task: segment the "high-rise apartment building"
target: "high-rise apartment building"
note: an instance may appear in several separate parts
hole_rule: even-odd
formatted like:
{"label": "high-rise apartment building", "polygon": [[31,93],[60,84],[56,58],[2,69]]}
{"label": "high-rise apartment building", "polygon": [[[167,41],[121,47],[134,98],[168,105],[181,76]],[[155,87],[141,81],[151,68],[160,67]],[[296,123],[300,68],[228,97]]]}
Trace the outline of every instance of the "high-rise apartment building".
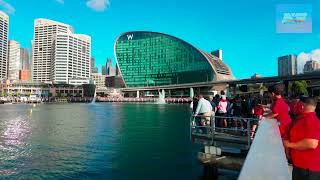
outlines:
{"label": "high-rise apartment building", "polygon": [[74,84],[78,84],[79,80],[85,83],[89,83],[90,77],[91,44],[91,37],[86,35],[78,34],[74,34],[70,32],[68,33],[57,33],[54,38],[53,47],[52,66],[51,64],[52,70],[52,81],[55,83]]}
{"label": "high-rise apartment building", "polygon": [[6,79],[7,77],[7,70],[8,50],[8,41],[9,23],[9,16],[3,12],[1,10],[0,13],[0,79]]}
{"label": "high-rise apartment building", "polygon": [[105,82],[105,80],[106,76],[101,74],[102,73],[93,73],[92,76],[92,81],[93,79],[95,86],[96,84],[96,88],[101,89],[101,88],[105,88],[106,87]]}
{"label": "high-rise apartment building", "polygon": [[20,65],[19,79],[25,81],[30,80],[30,63],[28,49],[24,48],[21,48],[20,51],[20,63],[21,67]]}
{"label": "high-rise apartment building", "polygon": [[[34,25],[34,33],[32,57],[32,78],[34,81],[47,82],[51,82],[52,78],[51,77],[52,73],[51,72],[52,68],[51,66],[54,59],[52,58],[53,52],[53,45],[54,39],[56,34],[61,33],[73,34],[73,28],[69,25],[62,23],[46,19],[36,19]],[[68,54],[68,50],[66,53],[61,56],[64,56]]]}
{"label": "high-rise apartment building", "polygon": [[109,76],[115,76],[116,74],[116,70],[113,66],[112,61],[112,59],[108,58],[106,64],[106,75]]}
{"label": "high-rise apartment building", "polygon": [[304,66],[303,72],[305,73],[309,73],[320,70],[320,62],[314,60],[310,60],[309,62],[308,60]]}
{"label": "high-rise apartment building", "polygon": [[28,49],[26,48],[21,48],[20,51],[20,56],[21,70],[30,70],[30,63]]}
{"label": "high-rise apartment building", "polygon": [[9,47],[8,54],[9,52],[8,59],[8,76],[7,78],[11,80],[19,80],[19,72],[21,68],[20,48],[20,46],[19,42],[12,40],[10,40],[9,43]]}
{"label": "high-rise apartment building", "polygon": [[30,65],[29,63],[30,69],[30,78],[32,81],[33,73],[33,56],[34,42],[35,41],[31,40],[31,44],[30,57]]}
{"label": "high-rise apartment building", "polygon": [[106,65],[102,65],[102,75],[106,75]]}
{"label": "high-rise apartment building", "polygon": [[98,73],[98,69],[95,64],[95,59],[96,58],[92,57],[90,63],[91,61],[91,73]]}
{"label": "high-rise apartment building", "polygon": [[297,56],[295,55],[285,55],[287,56],[278,57],[278,76],[289,76],[296,75],[298,70],[297,69]]}

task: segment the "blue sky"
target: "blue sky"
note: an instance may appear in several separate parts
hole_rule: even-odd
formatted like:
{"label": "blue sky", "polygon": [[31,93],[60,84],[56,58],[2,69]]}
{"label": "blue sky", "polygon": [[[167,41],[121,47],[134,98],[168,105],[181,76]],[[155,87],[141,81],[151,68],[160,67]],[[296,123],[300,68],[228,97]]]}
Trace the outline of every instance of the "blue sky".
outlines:
{"label": "blue sky", "polygon": [[[125,31],[140,30],[148,30],[170,34],[187,41],[199,48],[209,52],[222,47],[224,54],[224,61],[232,68],[234,75],[238,78],[248,77],[255,73],[259,73],[263,76],[277,75],[277,57],[283,55],[304,53],[308,58],[312,51],[320,48],[320,2],[316,0],[230,0],[163,0],[159,1],[151,0],[29,0],[0,0],[0,8],[10,14],[10,38],[19,41],[23,47],[30,48],[30,42],[33,37],[33,26],[35,18],[46,18],[66,23],[72,25],[76,33],[89,34],[92,38],[92,54],[96,59],[99,70],[107,57],[114,59],[113,48],[114,41],[118,35]],[[313,33],[302,33],[296,34],[276,33],[276,4],[312,4]]]}

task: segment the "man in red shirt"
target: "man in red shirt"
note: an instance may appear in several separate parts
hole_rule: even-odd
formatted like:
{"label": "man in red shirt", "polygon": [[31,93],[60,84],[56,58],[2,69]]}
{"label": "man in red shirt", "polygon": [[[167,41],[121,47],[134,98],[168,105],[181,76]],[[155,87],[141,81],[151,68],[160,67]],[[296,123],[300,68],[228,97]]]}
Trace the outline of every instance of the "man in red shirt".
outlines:
{"label": "man in red shirt", "polygon": [[290,116],[289,117],[288,105],[287,105],[282,97],[283,90],[283,86],[280,84],[275,84],[277,85],[273,85],[268,88],[268,91],[270,94],[271,99],[272,97],[273,103],[271,107],[271,112],[264,117],[271,119],[273,118],[277,119],[279,126],[280,133],[283,140],[287,140],[289,137],[289,132],[291,125],[292,122]]}
{"label": "man in red shirt", "polygon": [[292,174],[292,180],[320,180],[320,147],[319,143],[320,139],[320,122],[315,113],[316,105],[316,101],[312,98],[308,97],[304,97],[300,100],[303,104],[303,112],[296,121],[293,126],[290,132],[290,141],[284,141],[284,146],[291,149],[291,156],[294,166]]}
{"label": "man in red shirt", "polygon": [[289,113],[293,121],[298,117],[301,112],[302,114],[303,107],[303,103],[301,103],[298,97],[298,96],[295,98],[290,100],[289,102],[289,106],[290,110]]}

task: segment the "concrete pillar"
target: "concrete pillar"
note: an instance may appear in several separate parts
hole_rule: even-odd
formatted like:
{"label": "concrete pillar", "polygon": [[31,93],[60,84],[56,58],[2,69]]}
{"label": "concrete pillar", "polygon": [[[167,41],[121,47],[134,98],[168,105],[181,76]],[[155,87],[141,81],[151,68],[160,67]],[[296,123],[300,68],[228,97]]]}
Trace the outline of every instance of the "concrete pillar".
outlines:
{"label": "concrete pillar", "polygon": [[264,87],[262,82],[260,85],[260,95],[263,96],[264,92]]}
{"label": "concrete pillar", "polygon": [[190,98],[193,98],[194,96],[194,90],[191,86],[190,91]]}
{"label": "concrete pillar", "polygon": [[138,90],[137,93],[136,98],[140,98],[140,92]]}

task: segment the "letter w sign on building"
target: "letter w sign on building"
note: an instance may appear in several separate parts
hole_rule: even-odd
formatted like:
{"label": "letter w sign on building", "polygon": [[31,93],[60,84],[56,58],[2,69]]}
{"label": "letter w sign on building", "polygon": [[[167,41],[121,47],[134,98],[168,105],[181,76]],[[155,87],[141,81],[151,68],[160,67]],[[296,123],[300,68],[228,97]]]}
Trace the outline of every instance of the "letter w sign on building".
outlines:
{"label": "letter w sign on building", "polygon": [[128,40],[132,40],[133,38],[133,34],[128,34],[127,37]]}

